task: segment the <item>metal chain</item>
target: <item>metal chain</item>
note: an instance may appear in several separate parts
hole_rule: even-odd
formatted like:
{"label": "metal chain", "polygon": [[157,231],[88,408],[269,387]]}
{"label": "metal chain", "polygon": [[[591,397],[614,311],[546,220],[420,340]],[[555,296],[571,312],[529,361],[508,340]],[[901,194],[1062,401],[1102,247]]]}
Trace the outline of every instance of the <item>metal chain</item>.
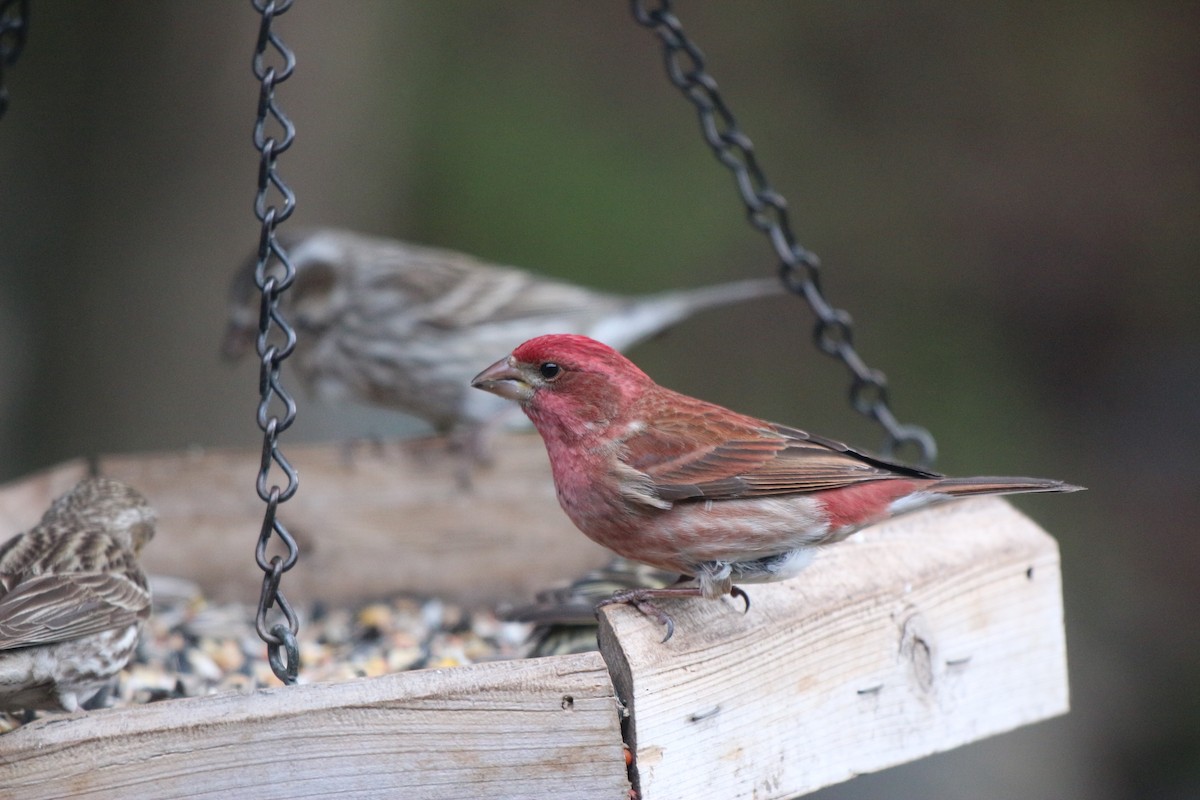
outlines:
{"label": "metal chain", "polygon": [[685,34],[677,17],[672,13],[670,0],[661,0],[656,9],[648,10],[643,0],[632,0],[632,14],[639,24],[654,31],[662,42],[668,79],[697,107],[703,137],[720,162],[732,172],[750,223],[768,237],[781,261],[780,276],[789,290],[804,297],[818,319],[813,332],[816,345],[824,353],[841,361],[851,373],[850,402],[855,411],[877,422],[887,432],[883,452],[889,456],[905,445],[919,448],[921,464],[929,465],[937,455],[933,436],[923,427],[899,423],[890,407],[886,379],[882,371],[868,367],[853,346],[852,320],[848,313],[831,305],[820,289],[820,262],[816,255],[797,243],[790,227],[786,199],[770,186],[756,159],[751,140],[742,131],[718,91],[717,83],[706,70],[703,53]]}
{"label": "metal chain", "polygon": [[9,95],[4,80],[4,70],[13,66],[22,52],[28,31],[30,10],[29,0],[0,0],[0,118],[4,118],[9,102]]}
{"label": "metal chain", "polygon": [[[257,422],[264,435],[261,461],[256,486],[259,497],[267,504],[255,553],[256,562],[264,574],[256,620],[256,631],[267,645],[268,660],[276,676],[286,684],[295,684],[299,667],[298,618],[280,589],[281,575],[296,564],[299,552],[297,543],[277,516],[278,506],[293,497],[298,487],[298,473],[279,449],[278,436],[295,422],[296,402],[283,386],[280,377],[281,363],[295,350],[296,334],[279,309],[281,297],[294,281],[295,269],[275,234],[276,227],[294,213],[295,195],[277,172],[277,157],[290,147],[295,137],[295,126],[275,102],[274,88],[292,75],[296,62],[294,54],[272,30],[273,20],[291,7],[293,0],[250,0],[254,8],[262,15],[252,67],[261,87],[253,140],[261,157],[254,211],[261,225],[255,280],[262,293],[257,347],[261,365]],[[265,552],[274,533],[288,550],[286,558],[276,555],[268,560]],[[273,464],[286,476],[286,488],[269,483]],[[276,605],[287,623],[278,622],[268,630],[267,614]],[[268,46],[284,61],[281,67],[266,66]],[[280,140],[265,133],[269,117],[281,130]],[[282,206],[268,203],[267,196],[273,186]],[[271,412],[273,400],[282,405],[282,419]]]}

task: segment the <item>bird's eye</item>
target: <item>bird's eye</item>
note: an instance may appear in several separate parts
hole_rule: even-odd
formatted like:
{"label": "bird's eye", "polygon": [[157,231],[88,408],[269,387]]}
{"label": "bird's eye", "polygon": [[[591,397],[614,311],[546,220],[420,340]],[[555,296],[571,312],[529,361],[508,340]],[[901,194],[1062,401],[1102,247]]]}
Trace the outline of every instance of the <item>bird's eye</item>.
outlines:
{"label": "bird's eye", "polygon": [[543,362],[539,368],[539,372],[544,380],[551,381],[558,377],[561,372],[561,369],[559,365],[553,362]]}

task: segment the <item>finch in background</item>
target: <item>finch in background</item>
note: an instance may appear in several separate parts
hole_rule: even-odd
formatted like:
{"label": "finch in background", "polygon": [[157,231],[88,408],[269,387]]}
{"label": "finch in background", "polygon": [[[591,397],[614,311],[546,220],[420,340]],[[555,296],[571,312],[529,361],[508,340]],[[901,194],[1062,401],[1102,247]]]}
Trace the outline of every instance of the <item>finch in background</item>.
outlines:
{"label": "finch in background", "polygon": [[617,556],[603,567],[589,571],[565,587],[550,589],[538,593],[533,604],[501,611],[500,617],[508,620],[535,623],[525,646],[525,658],[586,652],[597,650],[597,632],[596,605],[621,590],[671,585],[679,576],[675,573],[669,573]]}
{"label": "finch in background", "polygon": [[150,615],[151,600],[146,578],[136,556],[154,534],[156,515],[143,496],[125,484],[106,478],[88,478],[54,502],[37,526],[0,545],[0,710],[43,709],[77,710],[119,673],[133,654],[143,621]]}
{"label": "finch in background", "polygon": [[891,517],[963,496],[1033,492],[1070,492],[1082,488],[1053,480],[1007,477],[952,478],[876,458],[829,439],[745,415],[661,387],[626,358],[600,342],[578,335],[546,335],[527,341],[475,377],[472,386],[518,402],[545,442],[561,507],[583,534],[620,555],[684,577],[677,586],[625,590],[600,604],[627,603],[666,626],[665,642],[675,630],[673,620],[653,603],[656,598],[735,595],[750,605],[746,593],[736,585],[792,578],[809,563],[817,547],[841,541],[858,530]]}
{"label": "finch in background", "polygon": [[[295,283],[282,297],[282,314],[298,331],[294,364],[301,381],[320,397],[353,400],[406,412],[430,423],[440,433],[454,433],[481,456],[486,425],[494,423],[510,407],[498,399],[467,388],[480,364],[534,336],[552,332],[584,333],[622,351],[668,328],[700,310],[782,292],[782,284],[776,279],[758,279],[636,297],[610,294],[484,262],[465,254],[334,229],[278,233],[296,271]],[[254,279],[255,257],[237,271],[232,287],[230,313],[223,351],[232,359],[253,350],[258,332],[260,295]]]}

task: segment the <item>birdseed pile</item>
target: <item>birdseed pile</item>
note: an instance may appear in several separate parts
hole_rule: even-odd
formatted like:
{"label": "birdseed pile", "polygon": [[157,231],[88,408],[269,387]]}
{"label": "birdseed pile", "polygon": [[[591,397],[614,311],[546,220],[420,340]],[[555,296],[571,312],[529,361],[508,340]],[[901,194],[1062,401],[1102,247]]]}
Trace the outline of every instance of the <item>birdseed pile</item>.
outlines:
{"label": "birdseed pile", "polygon": [[[330,608],[317,605],[301,613],[299,683],[338,682],[424,668],[447,668],[486,661],[519,658],[531,625],[502,621],[488,608],[468,609],[440,599],[399,596],[350,608]],[[153,613],[143,628],[135,656],[118,677],[114,689],[86,706],[124,707],[173,698],[200,696],[231,691],[247,693],[263,687],[282,686],[267,662],[265,646],[254,630],[255,605],[208,603],[195,583],[182,579],[152,576]],[[0,715],[0,734],[55,712],[40,711]]]}

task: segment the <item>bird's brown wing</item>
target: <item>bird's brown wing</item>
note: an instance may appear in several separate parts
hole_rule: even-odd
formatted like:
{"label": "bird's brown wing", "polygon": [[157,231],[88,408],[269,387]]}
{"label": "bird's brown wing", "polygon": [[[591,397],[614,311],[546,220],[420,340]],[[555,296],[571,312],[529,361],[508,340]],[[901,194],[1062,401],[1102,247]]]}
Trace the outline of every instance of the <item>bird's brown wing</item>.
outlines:
{"label": "bird's brown wing", "polygon": [[[140,573],[130,575],[119,573],[75,572],[58,574],[43,574],[27,578],[12,586],[11,590],[0,596],[0,650],[69,640],[132,624],[148,615],[150,600],[149,592]],[[4,584],[9,576],[0,576],[0,585]]]}
{"label": "bird's brown wing", "polygon": [[654,493],[664,501],[719,500],[820,491],[881,479],[939,477],[933,473],[893,463],[856,451],[837,441],[814,436],[803,431],[734,414],[725,409],[681,395],[674,395],[670,413],[656,415],[655,424],[646,426],[625,442],[627,464],[648,476]]}
{"label": "bird's brown wing", "polygon": [[566,283],[539,277],[520,269],[490,264],[459,252],[379,240],[374,258],[379,269],[367,286],[376,297],[395,297],[392,311],[401,304],[408,306],[408,312],[422,324],[450,331],[532,317],[555,317],[586,310],[601,311],[604,304],[617,302],[603,293]]}

